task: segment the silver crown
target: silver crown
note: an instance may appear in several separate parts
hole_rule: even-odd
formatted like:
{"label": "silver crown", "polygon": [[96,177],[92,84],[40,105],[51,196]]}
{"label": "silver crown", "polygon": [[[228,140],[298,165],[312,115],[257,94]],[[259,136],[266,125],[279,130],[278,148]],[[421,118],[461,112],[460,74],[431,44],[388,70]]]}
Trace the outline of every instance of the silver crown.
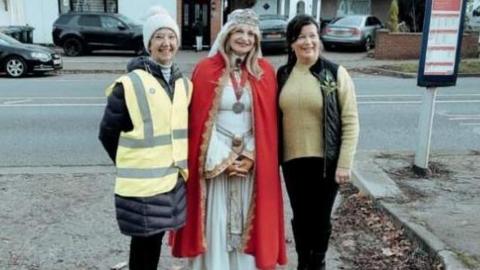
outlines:
{"label": "silver crown", "polygon": [[229,23],[230,21],[235,24],[246,24],[256,26],[258,26],[259,22],[259,19],[256,13],[251,9],[236,9],[228,15],[228,19]]}

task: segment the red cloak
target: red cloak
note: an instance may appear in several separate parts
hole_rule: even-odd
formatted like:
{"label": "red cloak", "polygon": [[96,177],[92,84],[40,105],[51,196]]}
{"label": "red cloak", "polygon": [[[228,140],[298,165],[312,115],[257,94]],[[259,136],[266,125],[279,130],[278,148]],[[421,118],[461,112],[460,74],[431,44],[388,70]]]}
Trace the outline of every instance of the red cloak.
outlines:
{"label": "red cloak", "polygon": [[[244,240],[244,252],[254,256],[257,268],[262,269],[274,269],[277,264],[286,264],[286,253],[284,227],[283,203],[279,172],[277,146],[278,145],[276,96],[277,88],[274,69],[265,59],[260,59],[259,64],[263,72],[259,80],[249,73],[248,81],[251,88],[253,107],[253,129],[255,140],[254,191],[252,198],[252,206],[249,211],[247,230]],[[206,150],[211,132],[211,127],[215,117],[221,91],[219,90],[225,69],[225,62],[222,56],[218,53],[214,56],[203,60],[195,67],[192,77],[194,88],[190,107],[189,128],[189,150],[188,159],[189,177],[187,183],[187,212],[186,225],[172,236],[172,252],[175,257],[194,257],[203,253],[208,249],[205,236],[205,180],[202,176]]]}

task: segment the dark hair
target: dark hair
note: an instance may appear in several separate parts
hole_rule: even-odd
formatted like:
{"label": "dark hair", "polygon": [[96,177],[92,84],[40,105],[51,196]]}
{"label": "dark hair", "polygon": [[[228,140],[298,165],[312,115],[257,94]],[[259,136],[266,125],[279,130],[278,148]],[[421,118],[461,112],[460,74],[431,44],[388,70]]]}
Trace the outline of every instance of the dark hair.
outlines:
{"label": "dark hair", "polygon": [[289,23],[288,22],[286,36],[287,42],[288,64],[294,64],[297,60],[295,54],[292,49],[291,46],[298,38],[300,34],[303,27],[304,26],[312,24],[316,26],[319,36],[320,34],[320,29],[319,25],[315,19],[311,16],[303,14],[295,16]]}

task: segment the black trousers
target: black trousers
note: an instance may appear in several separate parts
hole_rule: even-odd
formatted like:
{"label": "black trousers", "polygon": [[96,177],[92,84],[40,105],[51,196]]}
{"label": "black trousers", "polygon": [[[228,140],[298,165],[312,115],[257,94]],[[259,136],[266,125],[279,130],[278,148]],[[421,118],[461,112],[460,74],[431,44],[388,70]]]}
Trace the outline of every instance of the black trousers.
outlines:
{"label": "black trousers", "polygon": [[162,242],[165,232],[164,232],[147,237],[132,236],[130,247],[129,270],[157,270],[158,265],[160,256]]}
{"label": "black trousers", "polygon": [[338,189],[338,185],[335,181],[335,174],[336,166],[330,166],[327,170],[326,178],[323,177],[323,158],[309,157],[295,159],[286,162],[282,167],[287,190],[293,212],[292,228],[294,234],[296,249],[299,255],[312,253],[325,254],[328,247],[328,243],[331,233],[331,214],[333,205]]}

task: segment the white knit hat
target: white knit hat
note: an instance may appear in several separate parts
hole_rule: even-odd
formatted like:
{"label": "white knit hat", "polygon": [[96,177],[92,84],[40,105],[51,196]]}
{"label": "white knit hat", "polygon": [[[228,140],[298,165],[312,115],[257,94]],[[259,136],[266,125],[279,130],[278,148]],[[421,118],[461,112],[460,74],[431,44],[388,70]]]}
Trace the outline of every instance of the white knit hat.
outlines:
{"label": "white knit hat", "polygon": [[168,28],[172,30],[176,35],[179,42],[180,42],[180,33],[179,28],[176,22],[164,8],[160,6],[154,6],[149,9],[147,14],[146,21],[143,26],[143,39],[144,45],[148,53],[149,50],[149,43],[152,36],[158,29],[163,28]]}

